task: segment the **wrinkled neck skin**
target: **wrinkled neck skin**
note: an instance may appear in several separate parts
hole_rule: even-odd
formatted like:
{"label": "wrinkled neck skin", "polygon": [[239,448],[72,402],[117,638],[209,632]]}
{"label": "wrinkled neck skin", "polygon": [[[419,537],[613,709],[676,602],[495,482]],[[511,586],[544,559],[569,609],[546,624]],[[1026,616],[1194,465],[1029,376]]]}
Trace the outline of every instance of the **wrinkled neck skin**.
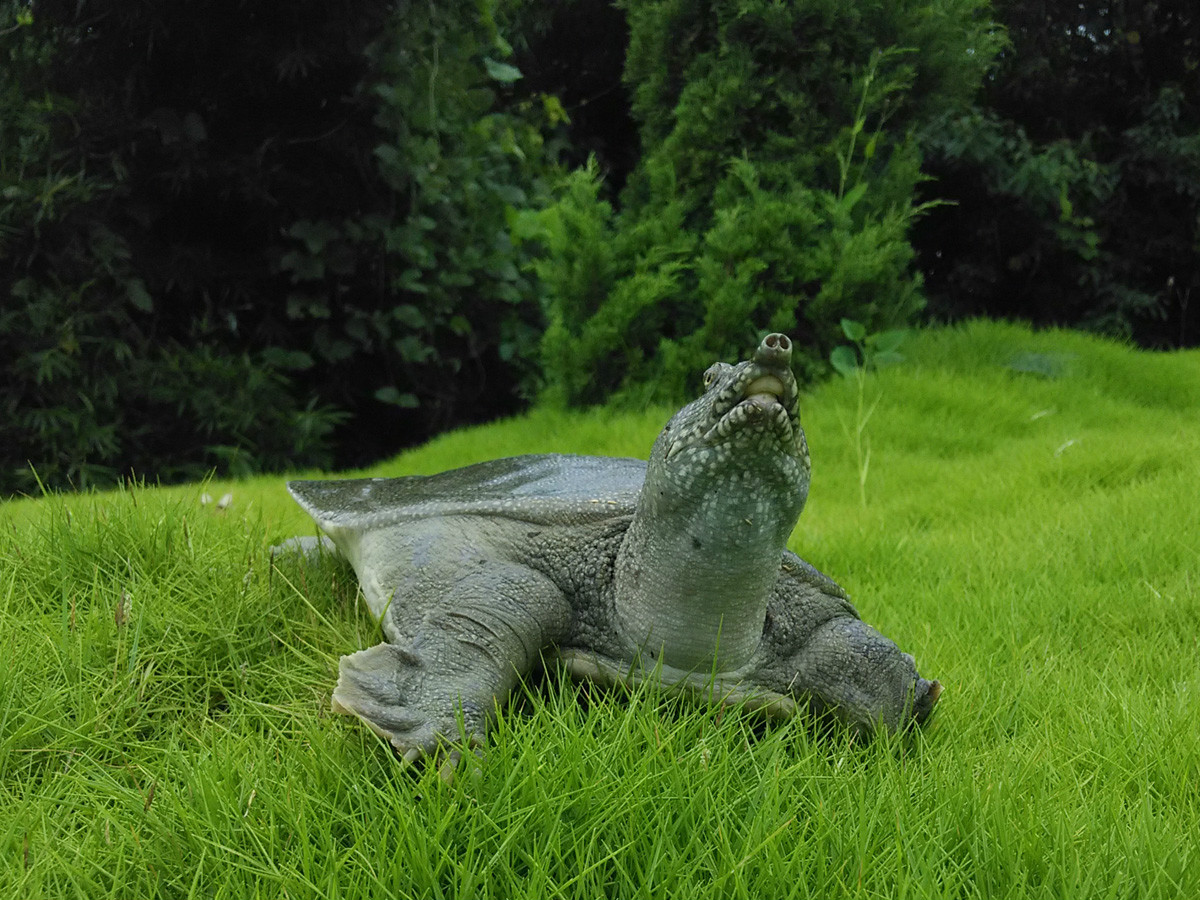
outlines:
{"label": "wrinkled neck skin", "polygon": [[666,461],[669,425],[654,446],[640,500],[616,562],[615,609],[618,630],[631,653],[641,653],[645,664],[660,660],[666,665],[689,671],[731,671],[747,665],[761,641],[768,601],[778,576],[781,558],[808,493],[808,461],[778,454],[760,454],[726,444],[682,452]]}

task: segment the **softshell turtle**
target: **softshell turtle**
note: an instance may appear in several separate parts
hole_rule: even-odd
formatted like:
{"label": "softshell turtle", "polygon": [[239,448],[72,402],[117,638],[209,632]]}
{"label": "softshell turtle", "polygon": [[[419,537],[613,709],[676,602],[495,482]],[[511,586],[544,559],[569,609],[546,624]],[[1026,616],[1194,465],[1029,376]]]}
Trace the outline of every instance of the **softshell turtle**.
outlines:
{"label": "softshell turtle", "polygon": [[593,456],[533,455],[494,460],[430,476],[289,482],[288,489],[358,575],[367,606],[381,623],[386,641],[342,658],[332,709],[355,715],[411,761],[459,736],[459,714],[471,742],[482,742],[489,719],[520,679],[545,657],[556,656],[574,676],[614,684],[652,675],[666,685],[786,716],[805,706],[830,711],[855,727],[899,729],[930,716],[942,687],[919,676],[910,656],[861,620],[842,588],[785,547],[807,497],[810,475],[808,447],[797,416],[797,386],[790,368],[791,342],[783,334],[769,334],[750,359],[735,365],[719,362],[706,370],[703,394],[672,417],[654,444],[648,461]]}

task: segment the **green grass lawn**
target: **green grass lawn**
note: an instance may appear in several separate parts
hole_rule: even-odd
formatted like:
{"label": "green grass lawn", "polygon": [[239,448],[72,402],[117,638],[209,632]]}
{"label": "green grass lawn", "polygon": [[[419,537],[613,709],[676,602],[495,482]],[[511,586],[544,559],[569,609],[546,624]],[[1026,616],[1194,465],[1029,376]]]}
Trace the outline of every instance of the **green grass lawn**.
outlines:
{"label": "green grass lawn", "polygon": [[[444,785],[433,771],[407,771],[368,729],[327,711],[339,656],[379,640],[347,577],[334,566],[270,569],[267,546],[313,526],[287,496],[281,478],[13,502],[0,507],[0,896],[18,898],[537,896],[818,897],[1157,897],[1200,896],[1200,352],[1150,355],[1084,336],[981,323],[920,334],[907,349],[910,362],[868,378],[870,466],[861,496],[854,433],[857,392],[852,381],[828,383],[801,400],[815,467],[812,492],[791,546],[850,590],[863,617],[914,655],[923,674],[946,685],[937,717],[922,733],[865,743],[814,731],[804,719],[766,730],[753,715],[664,698],[651,689],[606,694],[551,677],[529,689],[498,721],[476,774]],[[449,435],[373,470],[376,475],[430,472],[500,455],[552,451],[644,456],[670,409],[634,415],[538,413]],[[233,501],[223,512],[199,497],[229,493]]]}

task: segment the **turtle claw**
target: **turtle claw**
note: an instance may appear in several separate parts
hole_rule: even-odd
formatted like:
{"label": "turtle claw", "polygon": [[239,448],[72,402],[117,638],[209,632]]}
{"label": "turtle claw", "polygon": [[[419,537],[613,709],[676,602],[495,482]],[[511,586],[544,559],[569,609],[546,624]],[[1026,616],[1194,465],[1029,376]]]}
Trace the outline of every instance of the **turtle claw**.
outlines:
{"label": "turtle claw", "polygon": [[441,780],[446,783],[452,783],[459,764],[462,758],[461,752],[457,750],[452,750],[447,755],[443,763],[439,768],[438,775]]}
{"label": "turtle claw", "polygon": [[[452,749],[447,755],[438,772],[439,777],[445,784],[452,784],[457,776],[464,758],[462,751],[458,749]],[[478,778],[480,770],[476,766],[472,772],[472,778]],[[482,757],[481,751],[477,748],[473,751],[477,759]]]}
{"label": "turtle claw", "polygon": [[[447,785],[453,784],[467,756],[461,748],[448,748],[443,742],[435,749],[429,752],[421,747],[410,747],[402,752],[400,747],[395,747],[404,766],[415,769],[419,766],[433,765],[440,757],[441,761],[437,768],[438,778]],[[476,759],[482,762],[483,752],[474,740],[470,741],[471,751]],[[478,780],[481,774],[479,767],[475,765],[470,772],[471,780]]]}
{"label": "turtle claw", "polygon": [[[429,752],[419,747],[411,747],[399,754],[404,766],[414,768],[422,764],[432,764],[441,756],[441,762],[437,769],[438,778],[447,785],[453,783],[462,767],[464,759],[469,757],[458,747],[447,749],[445,744],[441,744],[435,751]],[[470,743],[471,751],[477,761],[482,761],[483,757],[482,749],[473,739]],[[478,780],[481,774],[479,767],[475,765],[470,772],[471,780]]]}

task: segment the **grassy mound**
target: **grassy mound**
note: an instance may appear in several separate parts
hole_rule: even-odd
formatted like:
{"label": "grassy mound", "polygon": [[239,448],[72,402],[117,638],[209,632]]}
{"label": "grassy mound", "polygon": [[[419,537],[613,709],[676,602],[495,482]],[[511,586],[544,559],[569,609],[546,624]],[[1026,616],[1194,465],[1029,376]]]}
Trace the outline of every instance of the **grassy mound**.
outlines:
{"label": "grassy mound", "polygon": [[[351,583],[335,567],[271,570],[267,546],[313,528],[275,479],[16,502],[0,507],[0,895],[14,897],[737,896],[1195,896],[1200,890],[1195,824],[1200,820],[1200,548],[1200,353],[1149,355],[1083,336],[980,323],[922,334],[906,349],[911,361],[865,380],[834,382],[801,400],[814,461],[813,490],[792,547],[848,587],[864,617],[915,655],[922,673],[947,685],[933,725],[910,737],[857,744],[844,734],[816,734],[804,720],[767,730],[752,715],[666,700],[650,689],[607,695],[555,679],[528,691],[498,721],[478,776],[443,785],[433,772],[404,771],[372,733],[327,711],[339,655],[379,641]],[[636,415],[539,413],[446,436],[373,471],[377,474],[429,472],[495,456],[548,450],[644,456],[670,409]],[[201,504],[201,493],[232,502]]]}

